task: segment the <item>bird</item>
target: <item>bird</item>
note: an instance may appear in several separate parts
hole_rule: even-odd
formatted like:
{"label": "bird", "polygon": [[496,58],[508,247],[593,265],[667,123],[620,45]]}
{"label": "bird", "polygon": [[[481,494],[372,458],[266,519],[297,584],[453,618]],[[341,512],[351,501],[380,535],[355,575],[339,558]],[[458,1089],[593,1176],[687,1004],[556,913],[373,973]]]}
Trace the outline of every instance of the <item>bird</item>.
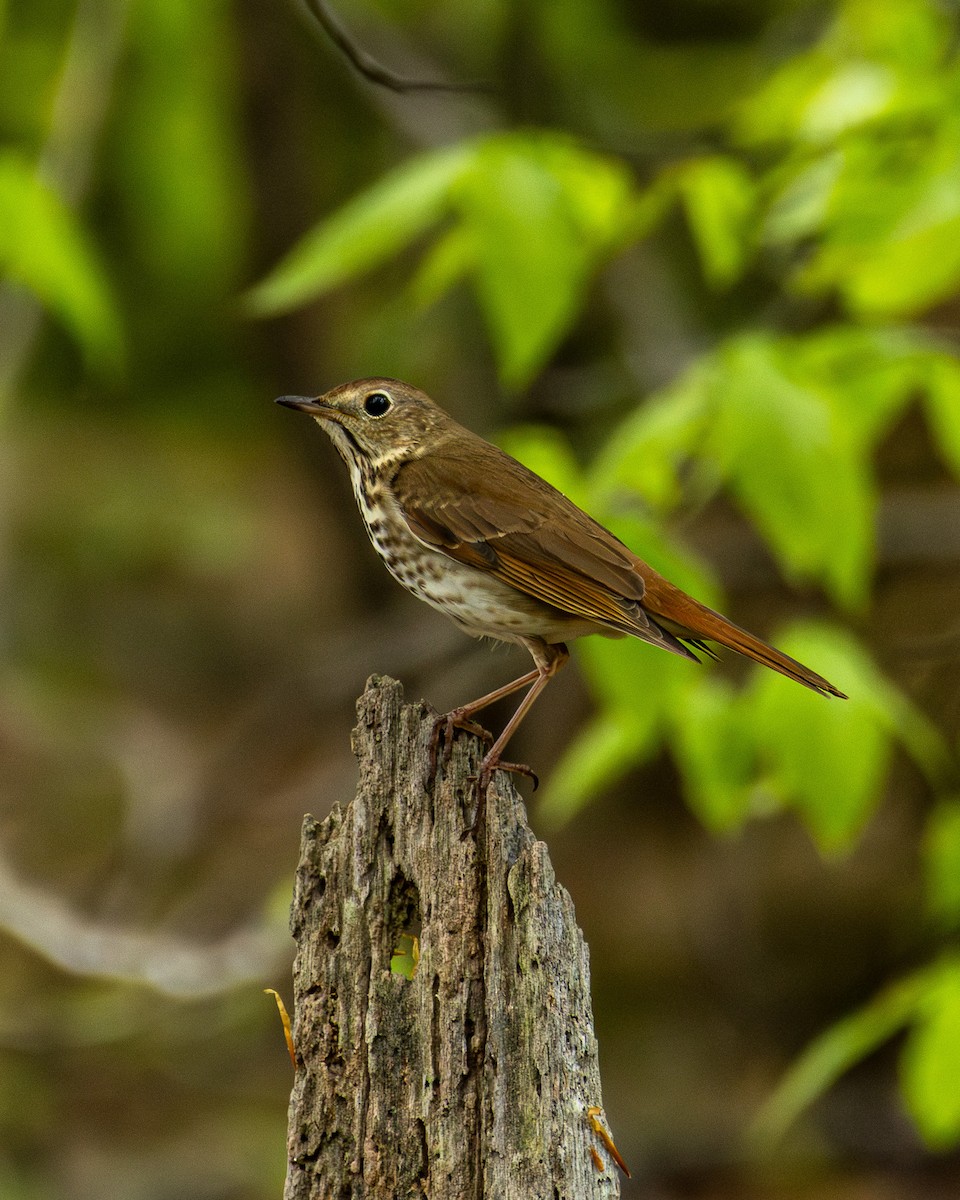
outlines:
{"label": "bird", "polygon": [[[391,575],[416,597],[447,616],[466,634],[525,646],[535,664],[530,671],[439,719],[445,727],[447,754],[455,728],[471,729],[491,742],[479,766],[478,781],[481,798],[496,768],[536,777],[528,766],[502,759],[507,743],[544,689],[569,658],[567,643],[582,636],[633,637],[697,662],[697,651],[716,657],[707,640],[730,649],[823,695],[845,699],[846,695],[820,675],[688,595],[643,561],[622,541],[534,471],[460,424],[418,387],[386,376],[349,381],[316,397],[281,395],[275,403],[311,415],[332,441],[348,469],[354,495],[370,541]],[[483,708],[526,688],[526,694],[495,741],[472,720]]]}

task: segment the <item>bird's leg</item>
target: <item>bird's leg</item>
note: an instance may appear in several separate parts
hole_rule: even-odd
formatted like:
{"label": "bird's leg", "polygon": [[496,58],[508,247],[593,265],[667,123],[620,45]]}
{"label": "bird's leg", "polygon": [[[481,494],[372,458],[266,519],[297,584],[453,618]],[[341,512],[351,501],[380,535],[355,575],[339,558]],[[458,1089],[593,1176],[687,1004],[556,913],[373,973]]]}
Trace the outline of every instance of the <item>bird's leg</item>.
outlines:
{"label": "bird's leg", "polygon": [[517,683],[517,688],[532,678],[532,685],[508,723],[482,761],[477,779],[479,796],[478,809],[471,824],[475,824],[485,797],[486,790],[495,768],[526,775],[534,780],[534,788],[538,785],[537,777],[529,767],[523,764],[504,762],[500,756],[513,734],[551,678],[562,668],[569,658],[567,647],[561,643],[552,645],[533,639],[524,639],[524,643],[530,651],[537,666],[536,670]]}
{"label": "bird's leg", "polygon": [[477,802],[476,807],[466,827],[465,833],[475,829],[483,811],[487,790],[494,770],[500,769],[525,775],[533,779],[535,791],[539,782],[535,773],[527,765],[502,761],[500,755],[521,722],[549,681],[569,659],[569,652],[564,644],[551,645],[536,639],[524,639],[524,643],[530,651],[537,665],[535,670],[511,686],[511,690],[517,690],[527,682],[532,680],[532,685],[508,723],[482,761],[476,778],[477,786]]}
{"label": "bird's leg", "polygon": [[493,742],[492,736],[478,724],[471,719],[473,715],[489,705],[512,694],[538,679],[540,671],[536,668],[521,677],[493,691],[473,702],[456,708],[444,716],[439,717],[434,727],[430,758],[431,774],[435,773],[438,746],[442,731],[444,739],[444,763],[448,763],[452,750],[454,729],[460,728],[479,736],[484,742]]}
{"label": "bird's leg", "polygon": [[[551,644],[533,638],[523,638],[522,642],[530,652],[536,665],[533,670],[471,703],[457,708],[438,720],[435,726],[430,758],[431,775],[435,774],[437,747],[441,729],[446,735],[444,762],[448,761],[452,748],[453,728],[464,728],[475,733],[479,729],[470,718],[485,707],[516,692],[528,685],[532,685],[505,728],[482,760],[477,778],[479,797],[478,807],[468,828],[474,828],[493,772],[497,768],[531,777],[534,782],[534,790],[538,785],[538,778],[528,765],[501,761],[500,755],[515,731],[547,683],[569,659],[569,651],[563,643]],[[490,738],[485,730],[480,730],[481,737]]]}

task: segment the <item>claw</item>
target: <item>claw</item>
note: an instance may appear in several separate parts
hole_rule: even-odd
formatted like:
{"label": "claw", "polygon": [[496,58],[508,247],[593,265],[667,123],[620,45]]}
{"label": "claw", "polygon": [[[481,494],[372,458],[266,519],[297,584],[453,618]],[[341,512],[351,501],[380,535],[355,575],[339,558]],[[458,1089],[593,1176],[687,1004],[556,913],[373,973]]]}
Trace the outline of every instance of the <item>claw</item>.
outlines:
{"label": "claw", "polygon": [[491,765],[490,770],[498,769],[521,775],[532,780],[533,784],[533,791],[537,790],[539,786],[539,777],[528,765],[523,764],[500,761]]}
{"label": "claw", "polygon": [[533,790],[536,791],[539,785],[539,779],[536,773],[527,765],[497,760],[489,763],[483,762],[477,775],[468,776],[468,781],[477,785],[477,804],[468,823],[465,827],[465,834],[473,831],[476,827],[485,803],[487,790],[496,770],[503,770],[508,772],[522,775],[529,778],[533,781]]}
{"label": "claw", "polygon": [[[444,767],[448,764],[452,754],[454,733],[455,729],[462,729],[478,737],[486,746],[493,743],[493,736],[476,722],[466,717],[461,709],[456,709],[447,714],[438,716],[434,723],[429,752],[429,778],[435,778],[439,759]],[[488,761],[485,757],[477,775],[467,777],[469,782],[477,784],[478,802],[471,819],[465,829],[469,832],[475,828],[485,800],[486,792],[495,770],[499,769],[532,779],[534,792],[539,788],[539,777],[528,765],[495,759]],[[443,755],[439,757],[439,747],[443,740]]]}
{"label": "claw", "polygon": [[476,777],[471,777],[482,783],[485,791],[491,779],[494,771],[500,770],[530,778],[533,782],[533,790],[536,791],[539,786],[539,777],[528,765],[498,760],[488,763],[482,764],[480,774]]}
{"label": "claw", "polygon": [[462,729],[478,737],[486,745],[492,744],[493,738],[489,732],[477,723],[465,717],[460,709],[455,709],[449,713],[438,717],[435,722],[431,740],[429,760],[430,776],[435,777],[438,761],[438,750],[442,739],[444,748],[441,763],[445,766],[449,763],[452,753],[455,729]]}

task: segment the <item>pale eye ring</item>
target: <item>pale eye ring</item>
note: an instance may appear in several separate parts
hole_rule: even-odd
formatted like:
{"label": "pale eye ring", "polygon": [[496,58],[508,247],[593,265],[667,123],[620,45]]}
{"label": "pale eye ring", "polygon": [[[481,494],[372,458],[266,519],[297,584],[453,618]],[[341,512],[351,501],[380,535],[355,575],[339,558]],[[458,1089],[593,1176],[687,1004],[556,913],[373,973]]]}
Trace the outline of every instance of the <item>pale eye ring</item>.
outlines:
{"label": "pale eye ring", "polygon": [[391,397],[387,393],[380,391],[375,391],[368,394],[365,398],[363,404],[364,410],[368,416],[378,418],[382,416],[389,410],[392,405]]}

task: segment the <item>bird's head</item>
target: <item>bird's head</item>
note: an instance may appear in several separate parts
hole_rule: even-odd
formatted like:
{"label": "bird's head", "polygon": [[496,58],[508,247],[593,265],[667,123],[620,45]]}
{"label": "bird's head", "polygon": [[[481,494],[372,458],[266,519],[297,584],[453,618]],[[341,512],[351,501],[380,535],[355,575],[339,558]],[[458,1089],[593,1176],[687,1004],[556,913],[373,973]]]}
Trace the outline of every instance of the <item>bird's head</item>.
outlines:
{"label": "bird's head", "polygon": [[452,419],[423,392],[399,380],[375,377],[345,383],[315,398],[283,395],[275,403],[309,414],[324,428],[348,463],[363,457],[373,465],[415,451],[431,436],[452,423]]}

